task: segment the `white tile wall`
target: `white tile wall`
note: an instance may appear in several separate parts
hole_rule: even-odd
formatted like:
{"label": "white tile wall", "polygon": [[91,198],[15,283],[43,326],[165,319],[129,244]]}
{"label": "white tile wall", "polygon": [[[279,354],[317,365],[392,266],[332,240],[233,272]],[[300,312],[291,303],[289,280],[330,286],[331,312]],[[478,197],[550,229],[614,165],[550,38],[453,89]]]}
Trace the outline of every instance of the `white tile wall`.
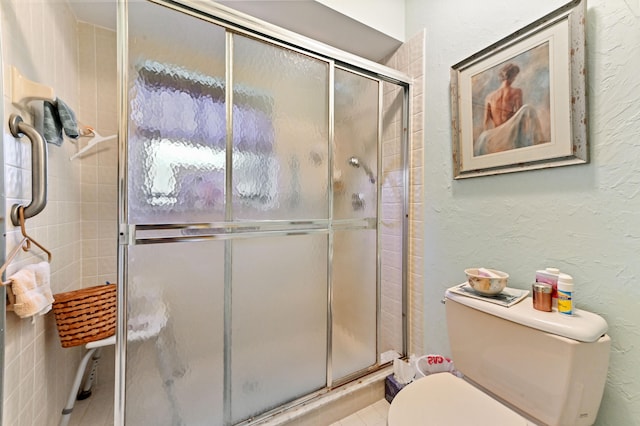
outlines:
{"label": "white tile wall", "polygon": [[[76,75],[77,50],[75,46],[75,20],[64,3],[42,3],[15,1],[4,1],[2,5],[3,78],[5,118],[11,112],[20,113],[27,122],[34,123],[30,111],[11,106],[9,68],[14,65],[28,78],[54,87],[56,95],[73,107],[77,104]],[[3,411],[4,425],[53,425],[62,406],[59,389],[70,382],[70,366],[74,359],[75,351],[65,352],[59,345],[51,314],[36,319],[34,323],[28,320],[22,320],[9,312],[7,318],[5,341],[5,374]],[[49,146],[49,178],[48,205],[41,214],[27,221],[27,231],[53,253],[51,283],[54,293],[79,286],[81,281],[79,241],[80,230],[79,213],[80,204],[79,179],[79,167],[69,167],[68,157],[75,147],[68,142],[61,147]],[[3,135],[6,163],[5,171],[7,202],[6,213],[15,202],[28,203],[30,198],[30,143],[26,140],[16,140],[9,133],[5,122]],[[35,260],[25,253],[6,270],[9,275],[25,264]],[[18,232],[8,223],[6,246],[9,251],[18,241]]]}
{"label": "white tile wall", "polygon": [[[83,287],[116,281],[117,273],[117,191],[117,138],[97,145],[80,158],[75,160],[82,164],[82,245]],[[116,37],[115,32],[84,23],[79,23],[78,28],[79,64],[79,88],[80,96],[79,115],[84,122],[90,123],[102,137],[117,133],[116,96],[117,92],[116,81],[117,74],[116,53]]]}
{"label": "white tile wall", "polygon": [[[413,80],[410,110],[411,117],[410,158],[410,194],[409,223],[410,253],[408,278],[410,291],[409,298],[409,327],[410,341],[409,352],[418,355],[422,354],[424,350],[423,295],[423,231],[423,101],[425,36],[423,32],[415,36],[400,47],[391,57],[384,61],[386,65],[408,74]],[[383,317],[391,318],[387,322],[395,323],[400,309],[388,298],[383,298]],[[398,252],[399,248],[392,238],[385,238],[383,242],[383,250]],[[385,136],[385,141],[393,142],[401,135],[391,134]],[[385,155],[384,161],[395,161],[397,155],[389,151],[389,156]]]}
{"label": "white tile wall", "polygon": [[[5,117],[12,113],[20,113],[26,122],[33,123],[32,111],[11,105],[10,66],[16,66],[26,78],[54,87],[55,94],[75,110],[80,121],[94,126],[104,134],[115,132],[115,36],[108,31],[78,24],[67,3],[54,0],[25,1],[21,0],[6,0],[1,3],[3,86]],[[54,294],[115,279],[116,221],[114,198],[116,161],[115,144],[88,168],[97,176],[89,180],[83,166],[88,159],[69,161],[78,148],[68,140],[60,147],[49,145],[48,203],[44,211],[27,222],[27,231],[53,253],[51,283]],[[3,411],[3,425],[56,425],[81,353],[81,348],[61,349],[52,313],[36,318],[34,322],[22,320],[8,311],[5,338],[5,371]],[[30,199],[30,142],[13,138],[4,122],[3,138],[7,203],[5,215],[14,203],[28,203]],[[21,254],[7,270],[7,277],[26,264],[43,259],[35,248],[31,253]],[[19,230],[7,223],[6,251],[11,250],[19,240]],[[100,103],[107,105],[105,112],[97,113]],[[93,39],[85,37],[88,30],[96,32]],[[87,81],[93,81],[94,88],[87,88]],[[95,52],[94,57],[86,58],[87,52]],[[87,68],[92,62],[100,67]],[[96,212],[94,216],[84,216],[88,212]],[[96,83],[100,77],[100,88]]]}

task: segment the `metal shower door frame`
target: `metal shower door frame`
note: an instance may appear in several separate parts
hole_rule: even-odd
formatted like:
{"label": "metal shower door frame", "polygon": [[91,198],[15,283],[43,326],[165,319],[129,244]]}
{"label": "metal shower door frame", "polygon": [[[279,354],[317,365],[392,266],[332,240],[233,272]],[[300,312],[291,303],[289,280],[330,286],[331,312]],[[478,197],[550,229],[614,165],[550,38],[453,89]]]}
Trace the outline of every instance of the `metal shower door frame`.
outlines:
{"label": "metal shower door frame", "polygon": [[[403,73],[334,48],[275,26],[253,19],[216,4],[187,0],[146,0],[196,17],[223,27],[227,30],[227,71],[227,84],[230,84],[232,62],[228,60],[233,33],[244,35],[321,59],[329,64],[329,158],[333,161],[332,145],[334,136],[333,130],[334,114],[333,103],[334,69],[338,68],[353,72],[379,81],[378,170],[381,170],[382,90],[383,82],[395,84],[403,89],[401,152],[404,189],[402,212],[402,280],[403,352],[407,353],[409,336],[408,325],[410,314],[408,306],[408,258],[409,240],[408,236],[409,184],[408,156],[411,79]],[[128,221],[127,177],[128,159],[128,0],[118,1],[117,18],[119,137],[118,178],[118,213],[119,225],[118,262],[118,316],[116,347],[116,367],[114,413],[114,425],[125,425],[126,345],[127,325],[127,309],[128,247],[138,244],[136,233],[144,230],[144,226],[131,225]],[[327,361],[327,385],[332,385],[330,333],[331,307],[329,303]],[[227,164],[231,164],[232,124],[227,120]],[[380,238],[378,232],[377,266],[377,293],[380,294]],[[231,116],[232,100],[232,91],[226,90],[227,116]],[[332,258],[331,231],[329,233],[329,248],[328,267],[330,273]],[[380,195],[378,197],[376,230],[380,228]],[[329,214],[332,215],[333,189],[329,188]],[[225,393],[224,409],[230,413],[230,400]],[[230,206],[231,191],[226,187],[227,206]],[[225,352],[231,350],[227,344],[227,326],[225,325]],[[225,285],[225,303],[231,298],[228,292],[229,285]],[[228,365],[225,365],[225,382],[230,373]],[[378,295],[377,311],[380,312],[380,299]],[[226,220],[230,218],[229,207],[227,207]],[[331,279],[329,274],[329,300],[331,289]],[[230,244],[231,239],[226,239],[225,244]],[[231,250],[226,250],[227,258]],[[330,175],[333,168],[330,162]],[[225,258],[225,264],[231,259]],[[358,371],[354,376],[362,375]],[[297,400],[290,404],[301,402]]]}

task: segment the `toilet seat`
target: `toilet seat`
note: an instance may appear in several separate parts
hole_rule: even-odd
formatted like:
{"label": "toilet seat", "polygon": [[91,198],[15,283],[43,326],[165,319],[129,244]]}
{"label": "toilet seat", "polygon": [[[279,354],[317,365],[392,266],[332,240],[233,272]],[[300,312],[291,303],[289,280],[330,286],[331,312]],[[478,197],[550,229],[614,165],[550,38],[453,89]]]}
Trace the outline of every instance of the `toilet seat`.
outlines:
{"label": "toilet seat", "polygon": [[449,373],[438,373],[421,378],[408,385],[399,392],[392,401],[389,411],[387,426],[416,426],[420,425],[447,426],[462,426],[466,425],[483,426],[507,425],[512,426],[530,426],[534,424],[467,382]]}

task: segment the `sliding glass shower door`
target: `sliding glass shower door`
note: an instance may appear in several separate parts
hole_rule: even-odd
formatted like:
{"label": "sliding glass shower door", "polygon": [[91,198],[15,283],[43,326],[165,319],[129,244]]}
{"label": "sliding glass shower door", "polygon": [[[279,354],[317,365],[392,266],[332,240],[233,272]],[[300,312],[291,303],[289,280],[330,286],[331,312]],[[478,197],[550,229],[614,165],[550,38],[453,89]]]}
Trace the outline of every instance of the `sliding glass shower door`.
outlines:
{"label": "sliding glass shower door", "polygon": [[[237,34],[229,34],[233,103],[232,169],[231,178],[232,202],[228,224],[236,225],[236,238],[231,239],[230,280],[231,301],[229,358],[230,362],[230,421],[234,424],[322,388],[326,381],[327,319],[328,199],[328,62],[307,55]],[[252,109],[260,109],[260,116],[245,118]]]}
{"label": "sliding glass shower door", "polygon": [[[121,303],[118,347],[120,376],[120,414],[115,419],[131,424],[178,425],[235,425],[298,401],[378,368],[382,351],[404,352],[403,341],[387,344],[389,334],[403,336],[403,324],[382,332],[383,280],[386,255],[382,254],[385,241],[378,229],[403,227],[404,217],[385,217],[379,192],[388,187],[388,172],[383,163],[384,83],[378,78],[334,64],[332,59],[236,28],[201,11],[162,2],[133,2],[121,11],[121,34],[127,34],[121,55],[127,140],[121,202]],[[404,140],[401,134],[388,146],[397,154]],[[403,299],[400,287],[392,298]]]}
{"label": "sliding glass shower door", "polygon": [[[226,243],[222,240],[197,241],[198,227],[182,227],[174,234],[167,235],[172,226],[224,222],[226,212],[225,191],[226,168],[225,65],[226,32],[223,28],[151,3],[134,2],[129,5],[127,88],[128,120],[127,219],[138,241],[127,246],[126,312],[127,316],[126,373],[126,424],[185,425],[224,424],[225,262]],[[184,31],[167,31],[184,27]]]}
{"label": "sliding glass shower door", "polygon": [[334,381],[339,381],[376,364],[377,314],[377,245],[378,178],[379,100],[380,82],[339,68],[335,70],[334,111],[334,183],[333,210],[332,319],[332,375]]}

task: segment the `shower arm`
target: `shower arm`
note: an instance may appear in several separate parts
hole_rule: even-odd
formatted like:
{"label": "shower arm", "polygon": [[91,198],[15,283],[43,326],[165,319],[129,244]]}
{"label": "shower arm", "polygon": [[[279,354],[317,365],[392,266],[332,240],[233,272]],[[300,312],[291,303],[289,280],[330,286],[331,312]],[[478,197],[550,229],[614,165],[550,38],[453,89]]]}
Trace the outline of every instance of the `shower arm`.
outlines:
{"label": "shower arm", "polygon": [[358,168],[362,167],[369,178],[370,182],[373,184],[377,183],[376,182],[376,178],[373,173],[371,169],[368,167],[366,163],[362,162],[359,158],[355,156],[351,156],[348,161],[348,164],[356,168]]}
{"label": "shower arm", "polygon": [[376,179],[371,169],[364,163],[361,164],[364,169],[366,174],[368,175],[369,179],[372,184],[375,184],[376,180]]}
{"label": "shower arm", "polygon": [[[20,138],[25,135],[28,137],[32,145],[32,165],[31,169],[32,177],[32,200],[24,209],[24,219],[30,218],[38,214],[45,208],[47,201],[47,147],[44,139],[34,127],[24,122],[21,116],[12,113],[9,120],[9,128],[13,137]],[[20,204],[13,204],[10,216],[14,226],[18,226],[20,222],[18,211]]]}

